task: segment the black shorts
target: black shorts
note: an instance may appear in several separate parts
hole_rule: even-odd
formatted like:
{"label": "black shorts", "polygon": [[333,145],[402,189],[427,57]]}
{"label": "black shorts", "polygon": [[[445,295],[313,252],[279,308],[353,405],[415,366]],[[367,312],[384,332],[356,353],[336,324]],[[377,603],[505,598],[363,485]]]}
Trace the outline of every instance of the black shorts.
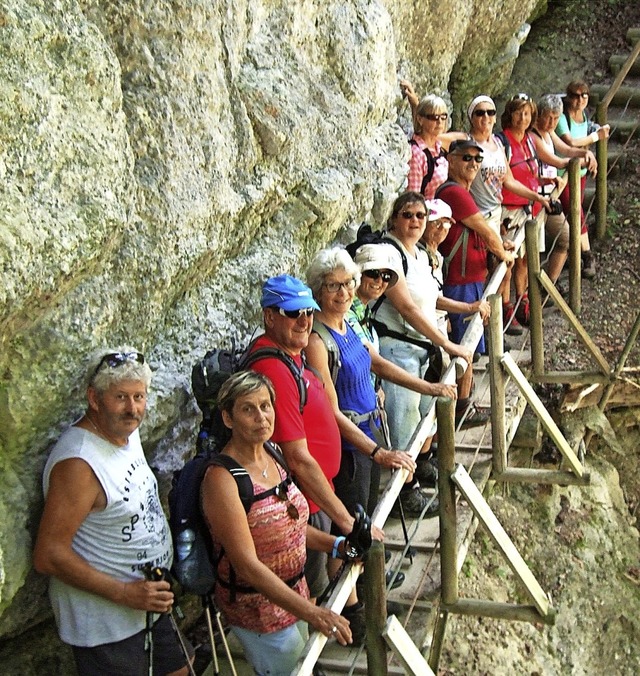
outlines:
{"label": "black shorts", "polygon": [[[146,629],[123,640],[91,647],[71,646],[79,676],[147,676],[149,672],[148,667],[148,652],[145,645]],[[164,676],[186,666],[185,658],[168,616],[164,613],[153,626],[153,676]],[[193,657],[194,650],[190,643],[183,637],[190,657]]]}

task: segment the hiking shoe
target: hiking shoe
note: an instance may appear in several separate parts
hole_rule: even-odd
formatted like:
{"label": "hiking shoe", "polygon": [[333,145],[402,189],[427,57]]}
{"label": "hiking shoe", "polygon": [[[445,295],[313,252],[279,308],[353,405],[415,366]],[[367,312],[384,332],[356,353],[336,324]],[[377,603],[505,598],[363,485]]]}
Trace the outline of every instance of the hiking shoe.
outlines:
{"label": "hiking shoe", "polygon": [[[393,569],[386,572],[386,577],[385,581],[386,583],[386,587],[391,590],[395,589],[399,587],[404,583],[405,579],[405,574],[401,572],[394,573]],[[393,578],[393,585],[389,588],[390,583]]]}
{"label": "hiking shoe", "polygon": [[[420,516],[427,505],[432,502],[423,516],[426,518],[437,516],[439,512],[439,502],[437,498],[432,501],[431,497],[424,492],[418,487],[406,491],[402,491],[399,498],[402,502],[402,505],[405,516]],[[400,518],[400,509],[397,500],[390,512],[396,518]]]}
{"label": "hiking shoe", "polygon": [[455,420],[455,428],[461,430],[467,429],[472,427],[484,425],[490,420],[490,409],[476,405],[473,401],[470,404],[459,411],[456,409]]}
{"label": "hiking shoe", "polygon": [[530,323],[530,308],[528,296],[527,294],[523,294],[515,312],[516,318],[521,326],[528,327]]}
{"label": "hiking shoe", "polygon": [[418,480],[421,486],[426,487],[433,487],[437,484],[438,474],[437,468],[433,463],[431,459],[422,460],[418,459],[416,466],[416,470],[414,473],[414,479]]}
{"label": "hiking shoe", "polygon": [[581,276],[586,279],[591,279],[595,277],[596,273],[596,268],[593,254],[590,250],[582,253],[581,257],[582,263]]}
{"label": "hiking shoe", "polygon": [[513,306],[510,302],[503,304],[503,325],[505,328],[505,332],[507,335],[516,336],[522,335],[523,329],[515,315]]}
{"label": "hiking shoe", "polygon": [[341,614],[349,621],[352,634],[353,646],[358,646],[364,643],[366,635],[366,626],[364,605],[360,600],[358,602],[350,606],[345,606],[343,609]]}

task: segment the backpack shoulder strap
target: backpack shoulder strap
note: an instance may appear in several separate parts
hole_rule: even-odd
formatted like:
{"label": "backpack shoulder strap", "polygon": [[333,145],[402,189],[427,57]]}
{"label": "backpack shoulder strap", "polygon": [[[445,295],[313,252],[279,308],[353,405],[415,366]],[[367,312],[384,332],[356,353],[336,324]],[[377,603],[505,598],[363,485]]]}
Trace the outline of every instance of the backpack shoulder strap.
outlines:
{"label": "backpack shoulder strap", "polygon": [[498,132],[494,135],[499,139],[503,146],[505,151],[506,158],[510,163],[511,157],[511,146],[509,140],[503,130]]}
{"label": "backpack shoulder strap", "polygon": [[225,454],[217,454],[211,457],[206,464],[205,469],[213,465],[224,467],[232,476],[237,484],[239,496],[246,513],[248,513],[253,503],[263,500],[272,495],[276,494],[281,490],[287,488],[292,481],[290,470],[281,450],[275,443],[268,441],[264,444],[265,449],[274,460],[285,470],[286,478],[274,487],[254,495],[252,479],[246,469],[239,464],[234,458]]}
{"label": "backpack shoulder strap", "polygon": [[[448,255],[444,258],[443,265],[443,273],[446,280],[449,265],[460,248],[462,246],[461,276],[464,278],[466,275],[466,262],[468,246],[469,233],[469,229],[465,226],[461,235],[455,243]],[[436,191],[436,198],[447,188],[458,184],[454,181],[445,181]]]}
{"label": "backpack shoulder strap", "polygon": [[241,359],[238,365],[239,369],[247,369],[253,364],[260,360],[270,358],[276,358],[285,364],[291,373],[296,383],[298,391],[300,403],[299,409],[301,414],[307,401],[307,391],[303,376],[304,362],[301,369],[291,356],[279,348],[268,346],[260,347],[250,352],[252,343],[245,354]]}
{"label": "backpack shoulder strap", "polygon": [[254,501],[253,483],[250,476],[245,468],[240,465],[235,459],[225,454],[215,454],[209,458],[206,464],[205,469],[213,465],[220,466],[226,469],[233,477],[237,485],[240,499],[247,514]]}
{"label": "backpack shoulder strap", "polygon": [[[427,171],[423,177],[420,192],[424,195],[427,186],[432,179],[434,174],[436,161],[430,151],[426,146],[422,150],[425,156],[427,164]],[[413,139],[409,140],[410,145],[418,146],[417,142]],[[443,154],[441,150],[439,157]]]}
{"label": "backpack shoulder strap", "polygon": [[323,342],[328,354],[328,364],[332,382],[335,384],[341,364],[339,347],[331,333],[324,323],[314,318],[312,332],[317,334]]}

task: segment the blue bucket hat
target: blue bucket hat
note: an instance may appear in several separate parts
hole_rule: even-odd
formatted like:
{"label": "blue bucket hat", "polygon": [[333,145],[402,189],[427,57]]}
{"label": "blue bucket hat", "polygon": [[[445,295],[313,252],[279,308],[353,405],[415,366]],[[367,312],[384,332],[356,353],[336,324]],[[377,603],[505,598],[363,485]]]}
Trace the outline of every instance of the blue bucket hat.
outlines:
{"label": "blue bucket hat", "polygon": [[320,310],[320,308],[313,298],[312,290],[301,281],[289,275],[279,275],[266,280],[262,289],[261,307],[263,308],[276,306],[285,310],[297,310],[309,308],[316,310]]}

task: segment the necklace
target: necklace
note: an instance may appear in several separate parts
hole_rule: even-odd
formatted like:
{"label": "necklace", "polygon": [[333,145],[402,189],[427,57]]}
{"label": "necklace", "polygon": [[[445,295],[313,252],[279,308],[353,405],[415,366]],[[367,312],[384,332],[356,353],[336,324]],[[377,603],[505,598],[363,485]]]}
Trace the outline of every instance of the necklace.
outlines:
{"label": "necklace", "polygon": [[261,472],[262,477],[266,479],[268,476],[269,462],[269,458],[267,458],[267,464],[263,470]]}

